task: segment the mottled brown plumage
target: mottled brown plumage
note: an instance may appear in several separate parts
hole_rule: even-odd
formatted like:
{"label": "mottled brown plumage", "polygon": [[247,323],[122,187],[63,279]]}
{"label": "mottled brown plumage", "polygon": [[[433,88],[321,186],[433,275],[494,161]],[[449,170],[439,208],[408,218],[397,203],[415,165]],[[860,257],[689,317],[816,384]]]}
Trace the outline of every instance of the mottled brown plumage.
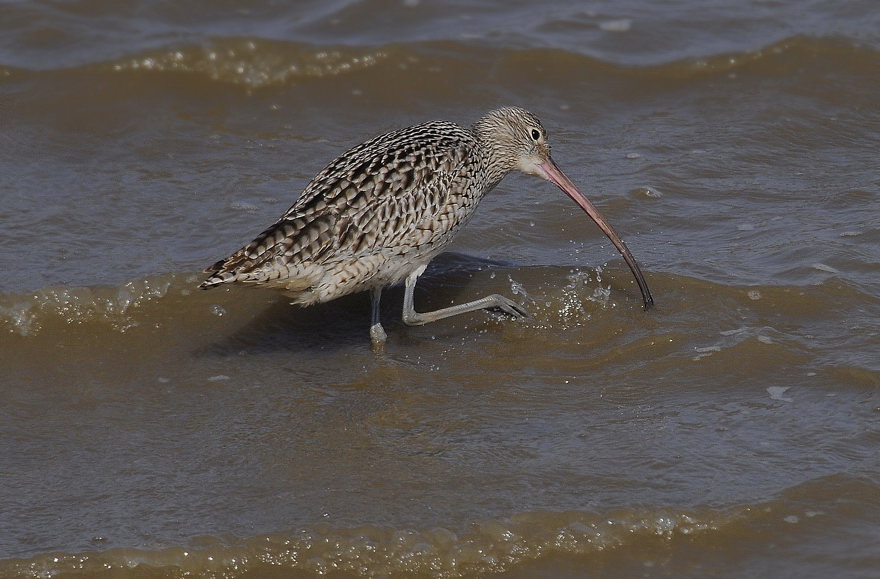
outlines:
{"label": "mottled brown plumage", "polygon": [[527,315],[521,306],[498,294],[461,305],[421,314],[414,311],[412,294],[416,280],[433,257],[443,250],[462,226],[470,219],[483,195],[514,169],[553,181],[583,207],[618,247],[637,279],[647,308],[653,301],[644,279],[629,251],[586,198],[569,181],[551,159],[545,130],[536,116],[520,108],[508,107],[489,112],[469,129],[444,121],[429,122],[384,134],[354,147],[333,161],[309,183],[299,200],[275,223],[245,247],[207,269],[210,275],[199,287],[205,289],[231,282],[268,286],[286,291],[297,305],[311,305],[369,289],[373,297],[372,340],[378,344],[386,339],[379,320],[378,304],[382,288],[406,280],[403,319],[408,324],[421,324],[476,309],[499,308],[514,316]]}

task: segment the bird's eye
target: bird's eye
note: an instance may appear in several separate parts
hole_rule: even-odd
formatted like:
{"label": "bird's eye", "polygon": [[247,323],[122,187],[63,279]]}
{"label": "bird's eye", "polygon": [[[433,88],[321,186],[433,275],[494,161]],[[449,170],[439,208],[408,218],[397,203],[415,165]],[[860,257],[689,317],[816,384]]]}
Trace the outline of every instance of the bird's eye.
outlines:
{"label": "bird's eye", "polygon": [[541,135],[540,131],[537,129],[532,128],[531,132],[531,136],[533,140],[537,141],[540,139]]}

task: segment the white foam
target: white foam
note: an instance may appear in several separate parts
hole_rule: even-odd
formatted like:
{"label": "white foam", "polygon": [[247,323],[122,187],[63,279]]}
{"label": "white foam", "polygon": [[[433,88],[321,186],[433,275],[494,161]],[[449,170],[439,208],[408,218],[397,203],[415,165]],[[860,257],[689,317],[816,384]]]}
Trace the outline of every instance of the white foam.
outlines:
{"label": "white foam", "polygon": [[603,31],[621,33],[630,31],[632,26],[632,19],[619,19],[617,20],[606,21],[599,24],[599,28]]}
{"label": "white foam", "polygon": [[839,273],[839,270],[833,267],[823,263],[815,263],[810,266],[814,269],[825,272],[830,273]]}
{"label": "white foam", "polygon": [[771,399],[774,400],[787,402],[791,402],[794,400],[791,398],[783,395],[791,388],[787,386],[771,386],[766,388],[766,390],[770,396]]}

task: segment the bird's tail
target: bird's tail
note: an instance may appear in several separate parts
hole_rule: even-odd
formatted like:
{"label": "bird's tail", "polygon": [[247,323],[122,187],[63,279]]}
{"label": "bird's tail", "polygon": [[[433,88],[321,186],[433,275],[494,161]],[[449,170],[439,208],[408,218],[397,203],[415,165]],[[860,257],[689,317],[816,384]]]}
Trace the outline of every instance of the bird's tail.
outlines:
{"label": "bird's tail", "polygon": [[234,282],[237,276],[234,272],[224,271],[222,267],[226,260],[221,260],[210,267],[204,270],[204,272],[210,274],[198,287],[198,289],[210,289],[225,283]]}

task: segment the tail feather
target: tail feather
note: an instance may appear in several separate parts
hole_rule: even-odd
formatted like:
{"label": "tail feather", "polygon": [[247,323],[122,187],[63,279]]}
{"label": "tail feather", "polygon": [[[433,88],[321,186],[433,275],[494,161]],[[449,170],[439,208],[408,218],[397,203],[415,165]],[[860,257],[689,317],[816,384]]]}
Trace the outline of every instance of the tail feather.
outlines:
{"label": "tail feather", "polygon": [[[231,272],[215,272],[203,281],[198,287],[198,289],[210,289],[224,283],[229,283],[235,281],[236,277],[236,274]],[[210,273],[212,270],[206,270],[206,273]]]}
{"label": "tail feather", "polygon": [[316,283],[315,272],[308,269],[298,271],[293,277],[289,269],[278,264],[273,267],[267,267],[267,261],[256,261],[247,257],[246,247],[235,254],[217,262],[204,271],[210,275],[197,287],[201,289],[209,289],[223,284],[236,282],[252,285],[259,285],[281,289],[291,293],[306,291],[313,287]]}
{"label": "tail feather", "polygon": [[198,287],[201,289],[209,289],[225,283],[229,283],[242,280],[246,273],[253,271],[255,265],[254,261],[247,258],[247,246],[231,255],[216,262],[204,270],[205,273],[210,274]]}

